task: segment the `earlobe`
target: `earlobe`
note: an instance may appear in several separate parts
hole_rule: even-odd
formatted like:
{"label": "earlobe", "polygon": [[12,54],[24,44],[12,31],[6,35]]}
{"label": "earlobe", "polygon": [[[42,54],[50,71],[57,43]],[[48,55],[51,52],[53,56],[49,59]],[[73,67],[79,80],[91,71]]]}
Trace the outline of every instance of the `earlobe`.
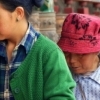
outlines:
{"label": "earlobe", "polygon": [[20,21],[18,20],[20,19],[16,18],[16,22]]}

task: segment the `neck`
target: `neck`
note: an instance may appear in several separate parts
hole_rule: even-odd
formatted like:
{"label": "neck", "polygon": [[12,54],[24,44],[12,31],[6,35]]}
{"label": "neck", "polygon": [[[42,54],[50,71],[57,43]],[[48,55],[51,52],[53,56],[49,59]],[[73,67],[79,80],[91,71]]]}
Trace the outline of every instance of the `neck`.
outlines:
{"label": "neck", "polygon": [[10,35],[10,39],[9,37],[7,40],[9,46],[10,44],[16,46],[20,43],[22,39],[25,35],[27,31],[28,27],[28,23],[24,23],[16,26],[18,27],[16,28],[14,34],[13,32],[11,37]]}

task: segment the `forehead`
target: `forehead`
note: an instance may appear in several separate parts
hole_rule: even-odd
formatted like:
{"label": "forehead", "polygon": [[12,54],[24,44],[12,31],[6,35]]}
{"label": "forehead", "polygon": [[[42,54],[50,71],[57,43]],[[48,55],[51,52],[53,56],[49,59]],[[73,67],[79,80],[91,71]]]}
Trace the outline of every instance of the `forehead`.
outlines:
{"label": "forehead", "polygon": [[96,54],[97,55],[98,54],[99,56],[99,52],[87,53],[76,53],[68,52],[64,52],[65,56],[66,54],[79,55],[92,55]]}

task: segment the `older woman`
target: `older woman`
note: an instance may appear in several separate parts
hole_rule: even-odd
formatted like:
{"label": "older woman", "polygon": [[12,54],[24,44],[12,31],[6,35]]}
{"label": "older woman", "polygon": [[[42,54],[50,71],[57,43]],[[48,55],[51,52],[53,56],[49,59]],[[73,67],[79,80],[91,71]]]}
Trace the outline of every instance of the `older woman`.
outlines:
{"label": "older woman", "polygon": [[60,41],[59,39],[58,44],[63,51],[65,55],[68,65],[70,69],[77,84],[76,89],[75,87],[75,92],[76,100],[100,100],[100,64],[100,55],[99,57],[100,51],[100,19],[99,17],[82,14],[74,13],[72,13],[68,15],[65,20],[63,26]]}

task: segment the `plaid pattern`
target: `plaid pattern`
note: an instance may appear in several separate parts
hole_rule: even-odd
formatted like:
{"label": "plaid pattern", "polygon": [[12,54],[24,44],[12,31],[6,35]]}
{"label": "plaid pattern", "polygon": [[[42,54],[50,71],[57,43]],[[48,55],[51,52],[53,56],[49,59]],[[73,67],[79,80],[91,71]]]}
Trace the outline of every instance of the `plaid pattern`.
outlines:
{"label": "plaid pattern", "polygon": [[16,46],[12,54],[12,59],[10,63],[8,65],[7,61],[6,48],[6,43],[4,41],[0,42],[0,100],[14,100],[14,98],[11,92],[11,90],[9,86],[9,82],[10,76],[18,67],[24,59],[32,46],[37,39],[39,35],[39,34],[35,32],[35,31],[30,24],[29,27],[26,33],[26,34],[22,40],[19,44],[20,45]]}

